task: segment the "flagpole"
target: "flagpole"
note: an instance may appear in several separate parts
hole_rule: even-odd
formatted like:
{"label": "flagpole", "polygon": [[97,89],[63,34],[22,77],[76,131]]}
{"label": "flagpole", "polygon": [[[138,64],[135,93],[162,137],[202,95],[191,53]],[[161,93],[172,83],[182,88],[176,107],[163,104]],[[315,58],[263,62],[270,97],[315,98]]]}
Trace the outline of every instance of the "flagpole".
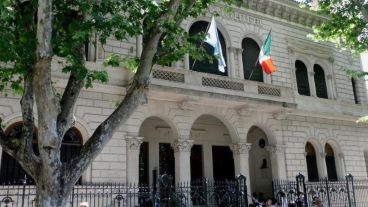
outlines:
{"label": "flagpole", "polygon": [[[249,80],[250,80],[253,74],[255,68],[259,62],[259,59],[260,53],[259,53],[256,61],[253,69],[252,70],[251,75],[250,73]],[[269,35],[271,35],[272,29],[271,27],[270,30],[268,34]],[[263,43],[262,46],[263,48]],[[262,51],[262,48],[261,49]]]}
{"label": "flagpole", "polygon": [[[207,35],[211,22],[209,22],[207,27],[206,30],[205,34]],[[193,69],[197,60],[196,58],[193,63],[191,68],[190,69],[190,70],[194,70]],[[199,47],[203,47],[202,46],[205,40],[203,40],[200,45]],[[212,20],[212,17],[211,18]]]}

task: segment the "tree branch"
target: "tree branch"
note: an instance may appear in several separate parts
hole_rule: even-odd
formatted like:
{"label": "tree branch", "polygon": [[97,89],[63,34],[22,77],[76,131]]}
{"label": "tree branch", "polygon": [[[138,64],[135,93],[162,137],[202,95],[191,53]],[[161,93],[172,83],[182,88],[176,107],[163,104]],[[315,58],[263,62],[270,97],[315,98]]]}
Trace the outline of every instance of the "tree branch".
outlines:
{"label": "tree branch", "polygon": [[[72,70],[67,85],[65,89],[61,100],[60,103],[61,110],[58,116],[58,133],[62,138],[65,133],[71,126],[73,122],[73,113],[74,107],[81,90],[83,87],[85,83],[85,79],[83,78],[77,77],[81,74],[79,74],[80,70]],[[85,52],[84,47],[83,45],[78,51],[81,57],[81,64],[85,66]]]}
{"label": "tree branch", "polygon": [[115,111],[104,121],[100,124],[90,138],[82,148],[80,154],[70,161],[65,169],[68,177],[70,177],[70,181],[73,185],[80,177],[80,172],[83,172],[103,148],[111,138],[113,134],[123,121],[124,123],[141,103],[146,102],[146,93],[148,88],[150,75],[155,54],[156,54],[159,40],[164,31],[163,25],[167,22],[174,19],[181,1],[179,0],[171,0],[168,5],[169,5],[170,11],[164,13],[157,19],[155,27],[152,27],[149,34],[143,43],[143,48],[139,66],[134,78],[133,82],[127,91],[124,99]]}

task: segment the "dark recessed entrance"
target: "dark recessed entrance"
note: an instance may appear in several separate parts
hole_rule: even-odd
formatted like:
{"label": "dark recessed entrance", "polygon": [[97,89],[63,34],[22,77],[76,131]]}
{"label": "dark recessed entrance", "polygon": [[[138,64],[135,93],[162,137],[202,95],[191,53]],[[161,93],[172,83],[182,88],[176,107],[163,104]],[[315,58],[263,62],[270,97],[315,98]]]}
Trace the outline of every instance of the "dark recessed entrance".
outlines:
{"label": "dark recessed entrance", "polygon": [[213,166],[213,172],[214,180],[219,181],[230,180],[234,180],[235,176],[234,165],[233,155],[231,150],[230,147],[226,146],[212,146]]}
{"label": "dark recessed entrance", "polygon": [[191,149],[190,165],[191,169],[191,180],[194,181],[198,180],[203,178],[203,161],[202,145],[193,145]]}

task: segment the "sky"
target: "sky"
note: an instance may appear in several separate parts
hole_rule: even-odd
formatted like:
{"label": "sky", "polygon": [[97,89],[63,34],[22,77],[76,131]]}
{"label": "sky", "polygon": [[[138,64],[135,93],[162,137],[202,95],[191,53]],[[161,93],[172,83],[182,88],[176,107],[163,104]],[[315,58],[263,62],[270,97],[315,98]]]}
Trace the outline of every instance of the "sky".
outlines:
{"label": "sky", "polygon": [[368,52],[364,53],[361,55],[361,57],[363,68],[365,71],[368,71]]}

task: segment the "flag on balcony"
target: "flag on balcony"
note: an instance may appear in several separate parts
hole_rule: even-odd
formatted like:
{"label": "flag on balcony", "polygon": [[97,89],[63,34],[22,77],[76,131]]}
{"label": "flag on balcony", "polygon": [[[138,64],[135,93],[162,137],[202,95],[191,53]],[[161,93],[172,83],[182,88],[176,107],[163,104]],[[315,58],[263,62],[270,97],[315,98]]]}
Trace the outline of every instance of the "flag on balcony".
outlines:
{"label": "flag on balcony", "polygon": [[221,72],[225,72],[226,62],[225,64],[225,59],[224,59],[221,46],[217,29],[216,22],[214,16],[212,16],[211,22],[209,27],[205,41],[207,43],[211,45],[214,49],[214,54],[218,59],[218,70]]}
{"label": "flag on balcony", "polygon": [[270,31],[261,49],[259,57],[259,61],[261,65],[264,72],[269,75],[270,74],[276,71],[276,68],[272,61],[270,54],[271,44],[272,39],[271,36],[271,31]]}

